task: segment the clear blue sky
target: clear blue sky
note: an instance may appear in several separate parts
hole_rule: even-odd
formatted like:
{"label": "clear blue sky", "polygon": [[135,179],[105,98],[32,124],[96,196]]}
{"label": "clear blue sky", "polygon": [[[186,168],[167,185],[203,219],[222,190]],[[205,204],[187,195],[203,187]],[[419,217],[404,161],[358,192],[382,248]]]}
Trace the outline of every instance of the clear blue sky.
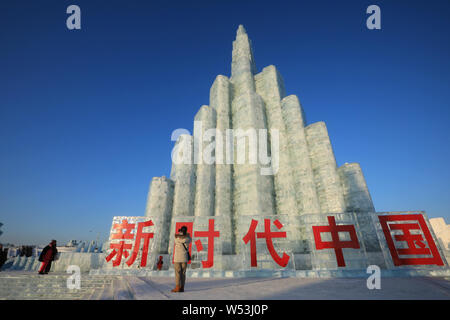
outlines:
{"label": "clear blue sky", "polygon": [[[232,42],[239,24],[243,24],[252,40],[258,71],[270,64],[276,65],[285,80],[287,94],[298,94],[309,122],[326,121],[338,164],[357,161],[361,164],[377,211],[426,210],[430,218],[442,216],[450,223],[450,155],[449,150],[450,90],[450,0],[420,1],[395,0],[297,1],[157,1],[27,0],[0,2],[0,220],[4,224],[0,241],[21,244],[46,244],[52,237],[64,242],[71,239],[107,238],[114,215],[144,215],[149,182],[153,176],[170,175],[171,132],[178,128],[192,129],[193,117],[202,104],[209,104],[209,89],[217,74],[230,75]],[[72,4],[80,5],[82,15],[82,30],[72,32],[66,28],[66,7]],[[373,3],[381,7],[382,30],[369,31],[366,27],[366,8]]]}

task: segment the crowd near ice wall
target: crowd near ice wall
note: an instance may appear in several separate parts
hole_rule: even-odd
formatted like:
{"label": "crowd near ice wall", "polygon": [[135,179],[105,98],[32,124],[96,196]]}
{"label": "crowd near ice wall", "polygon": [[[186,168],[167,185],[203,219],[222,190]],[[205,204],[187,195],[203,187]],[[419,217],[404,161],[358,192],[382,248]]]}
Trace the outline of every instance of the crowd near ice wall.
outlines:
{"label": "crowd near ice wall", "polygon": [[[166,235],[173,234],[177,217],[197,217],[220,216],[222,223],[221,237],[223,254],[236,254],[238,250],[236,233],[238,228],[236,224],[239,218],[258,215],[263,216],[286,215],[293,217],[309,214],[355,212],[362,214],[375,211],[370,194],[359,164],[347,163],[338,168],[325,122],[307,124],[304,111],[297,96],[293,95],[286,96],[283,79],[275,66],[268,66],[258,73],[256,69],[251,42],[243,26],[239,26],[232,52],[231,78],[218,74],[211,88],[209,106],[203,105],[195,115],[193,136],[184,134],[179,137],[174,149],[171,178],[161,177],[152,179],[148,196],[146,215],[160,218],[168,229]],[[255,163],[250,161],[252,137],[248,129],[265,129],[268,133],[261,142],[261,136],[256,137],[258,146],[267,145],[269,150],[268,156],[272,163],[262,163],[261,158]],[[301,228],[292,234],[296,237],[294,252],[303,252]],[[159,254],[170,253],[169,240],[164,237],[158,247]],[[243,139],[245,163],[238,162],[239,139]],[[271,143],[276,132],[278,139],[276,154]],[[208,133],[209,128],[220,132],[213,137]],[[215,152],[207,149],[215,138]],[[272,174],[262,174],[263,168],[272,170]],[[228,136],[228,129],[233,129],[235,136]],[[230,146],[234,153],[226,153]],[[237,130],[244,135],[236,137]],[[210,157],[204,158],[210,151]]]}

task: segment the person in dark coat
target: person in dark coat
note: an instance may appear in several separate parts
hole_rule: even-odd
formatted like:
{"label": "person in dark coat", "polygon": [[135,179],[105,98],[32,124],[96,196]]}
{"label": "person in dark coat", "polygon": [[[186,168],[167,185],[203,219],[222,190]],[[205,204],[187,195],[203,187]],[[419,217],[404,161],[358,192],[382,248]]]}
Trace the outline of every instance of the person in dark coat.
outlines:
{"label": "person in dark coat", "polygon": [[25,246],[23,246],[21,247],[19,253],[20,251],[20,255],[21,257],[25,255]]}
{"label": "person in dark coat", "polygon": [[39,271],[39,274],[47,274],[50,270],[52,261],[54,261],[57,255],[56,240],[52,240],[49,245],[46,246],[41,253],[39,257],[39,261],[41,261],[42,265]]}
{"label": "person in dark coat", "polygon": [[1,243],[0,246],[0,272],[2,267],[3,266],[7,259],[7,257],[8,249],[3,249],[3,245]]}

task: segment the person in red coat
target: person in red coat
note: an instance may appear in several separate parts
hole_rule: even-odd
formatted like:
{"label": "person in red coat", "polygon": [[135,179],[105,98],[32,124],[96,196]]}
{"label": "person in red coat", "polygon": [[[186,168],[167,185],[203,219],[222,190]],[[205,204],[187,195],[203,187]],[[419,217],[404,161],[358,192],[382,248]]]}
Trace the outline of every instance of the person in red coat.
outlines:
{"label": "person in red coat", "polygon": [[157,263],[157,270],[161,270],[163,265],[163,257],[161,256],[159,256],[159,259]]}
{"label": "person in red coat", "polygon": [[47,274],[50,270],[52,261],[55,260],[55,259],[57,255],[56,240],[52,240],[49,245],[46,246],[41,253],[39,257],[39,261],[43,262],[39,271],[39,274]]}

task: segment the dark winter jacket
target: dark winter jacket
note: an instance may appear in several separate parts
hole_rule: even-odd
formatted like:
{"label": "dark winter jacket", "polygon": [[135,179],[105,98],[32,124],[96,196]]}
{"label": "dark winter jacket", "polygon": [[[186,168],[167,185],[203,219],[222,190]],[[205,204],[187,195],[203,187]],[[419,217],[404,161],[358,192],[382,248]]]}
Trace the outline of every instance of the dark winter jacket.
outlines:
{"label": "dark winter jacket", "polygon": [[49,261],[51,261],[55,260],[56,257],[58,252],[56,246],[50,247],[48,244],[43,250],[40,255],[39,257],[39,261],[43,262],[45,257],[48,250],[52,249],[52,253],[51,258]]}
{"label": "dark winter jacket", "polygon": [[0,250],[0,265],[3,265],[6,261],[7,259],[8,249],[6,248],[7,249]]}

